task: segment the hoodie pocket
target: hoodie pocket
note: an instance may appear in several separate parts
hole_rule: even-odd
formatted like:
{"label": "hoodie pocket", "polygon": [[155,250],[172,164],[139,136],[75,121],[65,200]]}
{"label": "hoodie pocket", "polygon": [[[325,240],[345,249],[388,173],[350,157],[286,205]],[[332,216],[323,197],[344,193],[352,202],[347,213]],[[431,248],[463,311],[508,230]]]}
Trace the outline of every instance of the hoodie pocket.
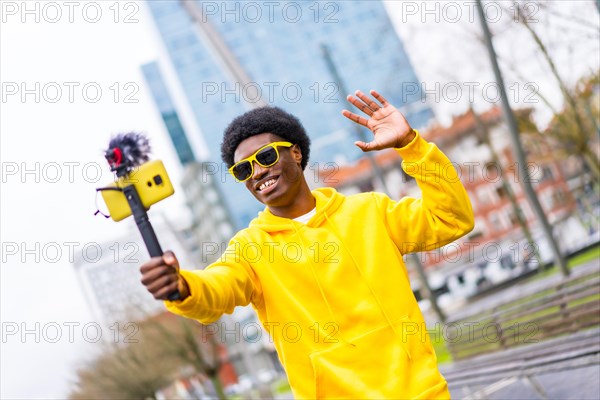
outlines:
{"label": "hoodie pocket", "polygon": [[423,328],[405,316],[390,325],[380,327],[359,336],[348,342],[343,342],[325,350],[313,353],[310,357],[314,372],[317,398],[418,398],[421,393],[445,381],[438,370],[435,355],[432,350]]}

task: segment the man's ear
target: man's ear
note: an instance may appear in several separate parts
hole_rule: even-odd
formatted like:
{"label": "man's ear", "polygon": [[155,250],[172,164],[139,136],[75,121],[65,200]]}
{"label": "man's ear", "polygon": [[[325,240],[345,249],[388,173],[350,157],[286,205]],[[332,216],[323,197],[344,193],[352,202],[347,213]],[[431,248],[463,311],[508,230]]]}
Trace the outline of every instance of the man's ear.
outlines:
{"label": "man's ear", "polygon": [[296,162],[300,163],[302,160],[302,153],[298,144],[294,144],[291,148],[292,157],[293,157]]}

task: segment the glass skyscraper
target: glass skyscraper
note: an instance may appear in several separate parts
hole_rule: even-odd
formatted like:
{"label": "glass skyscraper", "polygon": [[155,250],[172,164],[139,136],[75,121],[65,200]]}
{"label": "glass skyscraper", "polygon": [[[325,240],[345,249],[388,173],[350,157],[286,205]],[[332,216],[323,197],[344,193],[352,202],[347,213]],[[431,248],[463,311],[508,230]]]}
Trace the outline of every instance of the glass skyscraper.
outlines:
{"label": "glass skyscraper", "polygon": [[174,146],[180,162],[183,165],[196,161],[195,156],[180,120],[178,114],[158,65],[155,61],[142,66],[142,71],[145,79],[155,100],[156,105],[160,113],[171,140]]}
{"label": "glass skyscraper", "polygon": [[[432,119],[434,113],[422,100],[422,93],[413,90],[420,85],[401,42],[396,33],[381,1],[320,2],[316,1],[233,2],[192,1],[188,2],[151,0],[147,2],[176,74],[208,148],[210,160],[220,164],[220,146],[224,129],[233,118],[254,107],[266,104],[278,106],[299,117],[312,139],[311,156],[308,168],[316,169],[328,162],[353,162],[362,156],[362,152],[352,144],[357,139],[352,123],[341,115],[341,109],[353,107],[343,100],[348,93],[342,93],[323,56],[321,46],[326,44],[343,84],[351,91],[377,89],[393,104],[400,107],[413,127],[422,127]],[[238,228],[244,227],[262,207],[244,188],[224,173],[220,173],[225,200]],[[186,145],[169,130],[177,151],[186,151]],[[411,94],[402,93],[406,84],[411,84]],[[161,90],[152,88],[153,96],[160,96]],[[179,154],[182,163],[188,157]]]}

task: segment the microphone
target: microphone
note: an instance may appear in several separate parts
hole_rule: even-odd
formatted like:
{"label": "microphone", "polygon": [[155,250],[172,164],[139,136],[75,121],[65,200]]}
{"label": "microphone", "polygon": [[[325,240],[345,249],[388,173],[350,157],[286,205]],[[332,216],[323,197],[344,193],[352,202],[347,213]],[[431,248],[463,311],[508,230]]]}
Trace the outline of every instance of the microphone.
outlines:
{"label": "microphone", "polygon": [[134,168],[143,164],[149,160],[149,154],[151,150],[148,138],[141,133],[129,132],[130,133],[119,134],[112,138],[109,143],[109,147],[105,152],[105,156],[110,166],[112,171],[116,172],[117,176],[120,177],[130,173]]}

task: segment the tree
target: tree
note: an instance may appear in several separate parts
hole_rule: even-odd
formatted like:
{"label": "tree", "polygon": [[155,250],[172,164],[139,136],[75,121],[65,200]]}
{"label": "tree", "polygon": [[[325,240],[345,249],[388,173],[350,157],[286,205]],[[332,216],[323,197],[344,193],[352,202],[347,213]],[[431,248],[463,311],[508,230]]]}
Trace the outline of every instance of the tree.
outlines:
{"label": "tree", "polygon": [[209,335],[206,327],[194,321],[166,313],[136,323],[137,331],[135,337],[123,343],[104,343],[100,355],[87,363],[77,371],[77,379],[74,389],[70,395],[70,399],[106,399],[110,398],[145,399],[154,399],[158,391],[170,385],[177,379],[183,377],[185,369],[190,369],[209,378],[215,390],[216,395],[221,399],[226,399],[218,374],[221,364],[218,346],[213,337]]}
{"label": "tree", "polygon": [[219,353],[219,347],[213,336],[205,326],[189,319],[176,316],[172,314],[164,314],[162,322],[155,319],[148,320],[143,323],[153,335],[155,341],[163,347],[170,357],[174,357],[181,363],[192,366],[197,373],[207,376],[211,382],[219,399],[226,399],[222,384],[219,378],[218,373],[222,364]]}
{"label": "tree", "polygon": [[580,156],[592,174],[595,181],[599,182],[600,166],[598,159],[598,154],[594,154],[593,148],[590,144],[598,140],[598,120],[600,116],[600,110],[598,106],[598,100],[594,101],[593,88],[600,86],[600,75],[597,73],[591,76],[582,78],[571,91],[572,104],[570,104],[554,115],[544,134],[560,143],[560,155],[565,156],[572,154]]}
{"label": "tree", "polygon": [[136,342],[103,344],[101,355],[89,362],[77,371],[77,381],[74,389],[69,397],[73,399],[107,399],[111,398],[144,399],[154,399],[157,391],[167,386],[173,381],[177,366],[173,359],[167,356],[166,352],[152,340],[148,339],[145,335],[140,335]]}
{"label": "tree", "polygon": [[[598,82],[598,73],[589,78],[584,78],[577,83],[573,89],[569,88],[564,79],[559,72],[547,46],[532,25],[530,19],[526,17],[523,4],[515,3],[511,6],[515,9],[518,20],[531,36],[550,69],[559,86],[565,102],[563,110],[556,113],[545,134],[552,137],[560,144],[563,154],[575,154],[579,156],[590,172],[593,180],[598,184],[600,180],[600,165],[597,154],[592,151],[590,144],[598,133],[597,127],[598,110],[593,110],[590,104],[592,97],[592,92],[588,83]],[[544,103],[549,104],[544,98]]]}

